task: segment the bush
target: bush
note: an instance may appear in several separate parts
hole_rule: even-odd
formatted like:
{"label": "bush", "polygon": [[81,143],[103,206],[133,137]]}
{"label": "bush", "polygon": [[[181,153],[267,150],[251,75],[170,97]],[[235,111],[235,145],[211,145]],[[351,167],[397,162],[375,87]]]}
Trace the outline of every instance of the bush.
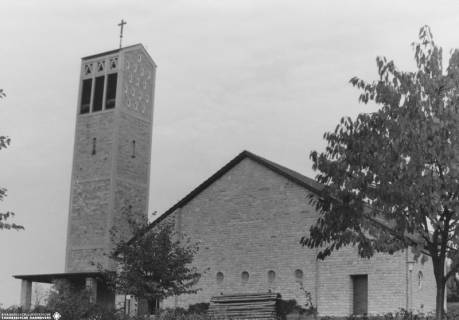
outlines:
{"label": "bush", "polygon": [[160,320],[209,320],[210,318],[204,313],[189,313],[183,309],[181,308],[177,308],[175,309],[166,309],[160,312],[159,319]]}
{"label": "bush", "polygon": [[[330,317],[328,316],[319,318],[322,320],[431,320],[435,319],[435,316],[431,314],[414,313],[410,311],[401,308],[398,312],[394,313],[389,313],[382,315],[360,316],[356,316],[354,315],[346,317]],[[452,315],[448,313],[446,320],[454,320],[459,319],[457,316]]]}
{"label": "bush", "polygon": [[209,308],[210,303],[196,303],[198,304],[193,304],[188,307],[187,313],[190,314],[207,314],[207,312]]}
{"label": "bush", "polygon": [[312,308],[307,309],[299,305],[298,305],[297,301],[293,299],[291,300],[286,300],[278,299],[276,305],[276,307],[278,314],[279,319],[284,320],[286,319],[288,314],[297,313],[295,314],[304,315],[311,315],[315,314],[315,310],[316,309]]}
{"label": "bush", "polygon": [[0,312],[15,313],[22,313],[23,311],[21,306],[15,305],[11,305],[13,306],[5,307],[7,308],[0,307]]}
{"label": "bush", "polygon": [[60,313],[63,319],[68,320],[84,320],[88,319],[107,320],[113,320],[115,317],[115,310],[110,309],[92,302],[90,298],[90,292],[83,287],[61,280],[59,280],[54,283],[53,289],[51,290],[46,308],[52,311],[56,311]]}

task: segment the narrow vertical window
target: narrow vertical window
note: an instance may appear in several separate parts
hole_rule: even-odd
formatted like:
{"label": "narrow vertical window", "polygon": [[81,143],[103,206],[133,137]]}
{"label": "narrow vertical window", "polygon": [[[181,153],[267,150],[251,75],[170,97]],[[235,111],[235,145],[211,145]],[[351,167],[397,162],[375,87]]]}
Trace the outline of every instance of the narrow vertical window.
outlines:
{"label": "narrow vertical window", "polygon": [[135,149],[136,145],[136,141],[134,140],[132,140],[132,151],[131,158],[135,158],[136,156],[136,151]]}
{"label": "narrow vertical window", "polygon": [[111,109],[115,108],[116,95],[117,79],[117,73],[113,73],[108,75],[107,81],[106,98],[106,104],[105,108],[107,109]]}
{"label": "narrow vertical window", "polygon": [[103,102],[104,79],[105,77],[103,76],[95,77],[94,101],[93,99],[93,112],[102,110]]}
{"label": "narrow vertical window", "polygon": [[93,79],[84,79],[82,85],[81,103],[80,110],[80,114],[82,114],[89,113],[90,109],[91,94],[92,80]]}
{"label": "narrow vertical window", "polygon": [[418,288],[421,289],[422,289],[423,283],[423,275],[422,271],[419,271],[418,274]]}
{"label": "narrow vertical window", "polygon": [[96,138],[93,138],[92,143],[92,150],[91,154],[94,155],[96,154]]}

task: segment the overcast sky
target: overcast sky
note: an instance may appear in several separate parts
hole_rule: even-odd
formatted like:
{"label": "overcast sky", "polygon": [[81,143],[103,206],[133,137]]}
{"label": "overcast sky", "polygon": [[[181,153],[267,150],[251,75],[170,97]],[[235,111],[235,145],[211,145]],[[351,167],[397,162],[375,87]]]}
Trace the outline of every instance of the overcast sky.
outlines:
{"label": "overcast sky", "polygon": [[163,212],[243,150],[248,150],[310,176],[314,176],[308,156],[310,151],[324,149],[323,133],[334,128],[341,117],[369,111],[374,107],[357,104],[358,91],[347,82],[355,75],[368,80],[376,78],[375,56],[382,55],[394,60],[401,69],[414,69],[411,43],[416,40],[419,28],[425,24],[430,24],[436,41],[448,52],[452,48],[459,48],[459,3],[455,1],[324,1],[252,0],[84,1],[33,1],[1,0],[0,88],[6,90],[7,98],[0,101],[0,133],[12,137],[12,146],[0,153],[0,186],[8,187],[8,197],[0,206],[0,211],[14,210],[17,215],[15,221],[24,225],[25,231],[0,231],[0,302],[5,306],[19,303],[20,281],[12,278],[12,274],[55,273],[64,271],[65,244],[80,58],[117,47],[119,31],[116,23],[125,18],[125,45],[142,42],[158,65],[154,117],[150,203],[150,211]]}

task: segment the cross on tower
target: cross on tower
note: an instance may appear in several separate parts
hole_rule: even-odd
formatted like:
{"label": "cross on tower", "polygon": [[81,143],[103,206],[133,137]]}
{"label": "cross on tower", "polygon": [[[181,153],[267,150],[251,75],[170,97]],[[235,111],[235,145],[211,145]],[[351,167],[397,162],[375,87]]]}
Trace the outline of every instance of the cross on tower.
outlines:
{"label": "cross on tower", "polygon": [[126,26],[127,22],[122,19],[120,23],[117,25],[120,26],[120,49],[122,46],[123,30],[125,24]]}

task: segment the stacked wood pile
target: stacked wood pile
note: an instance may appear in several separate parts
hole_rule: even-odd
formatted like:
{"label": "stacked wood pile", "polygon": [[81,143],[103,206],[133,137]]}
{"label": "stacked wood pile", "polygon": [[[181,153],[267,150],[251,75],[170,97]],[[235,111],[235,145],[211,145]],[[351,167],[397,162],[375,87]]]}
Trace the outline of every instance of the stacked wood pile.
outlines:
{"label": "stacked wood pile", "polygon": [[259,293],[257,294],[243,294],[223,295],[212,297],[210,303],[208,314],[212,320],[221,320],[228,319],[235,320],[240,319],[263,320],[273,320],[277,319],[276,304],[279,295],[275,293]]}

